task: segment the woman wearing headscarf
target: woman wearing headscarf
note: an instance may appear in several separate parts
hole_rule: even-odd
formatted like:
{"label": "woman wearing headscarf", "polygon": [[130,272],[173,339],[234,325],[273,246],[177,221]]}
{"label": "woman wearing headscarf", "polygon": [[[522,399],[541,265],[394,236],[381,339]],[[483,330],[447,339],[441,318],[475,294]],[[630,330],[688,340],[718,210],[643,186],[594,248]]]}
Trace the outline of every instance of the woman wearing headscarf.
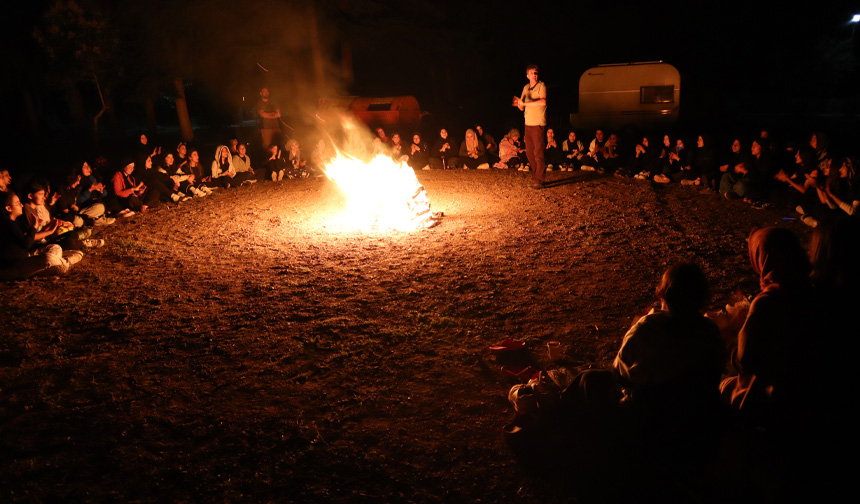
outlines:
{"label": "woman wearing headscarf", "polygon": [[481,168],[488,169],[489,167],[485,153],[485,150],[482,142],[480,142],[474,130],[468,128],[465,133],[465,137],[464,142],[460,145],[459,154],[459,158],[463,164],[465,169],[477,169]]}
{"label": "woman wearing headscarf", "polygon": [[760,278],[761,291],[753,300],[732,352],[731,362],[738,374],[723,381],[720,388],[724,399],[734,408],[756,423],[767,422],[788,406],[795,405],[799,399],[806,352],[814,335],[812,327],[813,296],[809,277],[811,266],[806,253],[796,235],[787,229],[768,227],[753,230],[748,239],[750,262]]}

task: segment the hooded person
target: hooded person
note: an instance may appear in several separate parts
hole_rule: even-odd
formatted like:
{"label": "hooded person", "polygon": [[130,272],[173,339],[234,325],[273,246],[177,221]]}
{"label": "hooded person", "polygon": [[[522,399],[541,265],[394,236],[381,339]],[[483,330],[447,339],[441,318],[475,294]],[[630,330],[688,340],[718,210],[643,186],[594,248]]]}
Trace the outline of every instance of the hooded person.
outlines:
{"label": "hooded person", "polygon": [[214,158],[211,167],[211,176],[213,182],[222,187],[236,186],[239,183],[233,181],[236,175],[236,171],[233,165],[233,158],[227,145],[220,145],[215,149]]}
{"label": "hooded person", "polygon": [[720,387],[724,400],[754,423],[765,423],[779,416],[779,412],[789,405],[798,406],[803,378],[800,369],[814,344],[812,318],[814,303],[809,275],[812,268],[806,253],[797,236],[786,228],[767,227],[753,230],[748,238],[750,262],[760,278],[761,292],[753,299],[744,323],[737,336],[737,343],[731,353],[731,363],[738,374],[724,380]]}

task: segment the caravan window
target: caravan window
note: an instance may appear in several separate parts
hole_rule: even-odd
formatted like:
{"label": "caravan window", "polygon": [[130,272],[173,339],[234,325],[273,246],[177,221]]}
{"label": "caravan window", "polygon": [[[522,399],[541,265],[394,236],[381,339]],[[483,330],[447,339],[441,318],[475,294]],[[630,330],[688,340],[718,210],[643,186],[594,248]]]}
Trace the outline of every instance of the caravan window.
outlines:
{"label": "caravan window", "polygon": [[640,104],[669,103],[674,103],[674,86],[669,85],[667,86],[644,86],[640,87]]}

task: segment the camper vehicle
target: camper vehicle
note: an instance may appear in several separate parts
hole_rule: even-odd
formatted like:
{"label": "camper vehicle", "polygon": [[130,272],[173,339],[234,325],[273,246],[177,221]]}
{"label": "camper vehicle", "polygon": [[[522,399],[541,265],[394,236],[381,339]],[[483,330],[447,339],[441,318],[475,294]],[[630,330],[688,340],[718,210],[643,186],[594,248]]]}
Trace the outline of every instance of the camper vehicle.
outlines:
{"label": "camper vehicle", "polygon": [[650,128],[672,124],[678,120],[680,100],[680,74],[674,66],[661,61],[600,65],[584,71],[579,82],[579,112],[569,116],[572,127],[589,129],[600,128],[618,129],[628,126]]}
{"label": "camper vehicle", "polygon": [[414,128],[424,114],[420,109],[417,99],[412,96],[374,97],[362,97],[346,96],[320,99],[318,112],[318,116],[327,120],[334,114],[334,116],[345,113],[352,115],[368,126],[373,127],[381,126],[388,127]]}

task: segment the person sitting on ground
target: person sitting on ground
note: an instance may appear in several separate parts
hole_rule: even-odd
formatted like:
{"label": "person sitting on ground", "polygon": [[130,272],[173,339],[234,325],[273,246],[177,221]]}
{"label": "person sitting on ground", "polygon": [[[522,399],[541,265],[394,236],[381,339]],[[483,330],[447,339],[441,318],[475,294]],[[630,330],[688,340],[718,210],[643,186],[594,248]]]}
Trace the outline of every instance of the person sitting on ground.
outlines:
{"label": "person sitting on ground", "polygon": [[[853,170],[851,159],[834,156],[825,160],[819,177],[809,177],[809,182],[814,191],[807,191],[815,196],[806,200],[797,210],[802,210],[801,220],[806,224],[815,228],[819,223],[828,221],[841,216],[850,211],[853,216],[853,202],[857,196],[850,178]],[[837,170],[833,168],[834,164],[841,167]]]}
{"label": "person sitting on ground", "polygon": [[277,144],[272,144],[269,148],[269,157],[264,164],[266,173],[269,180],[275,182],[283,180],[287,169],[287,163],[285,158],[282,154],[281,150]]}
{"label": "person sitting on ground", "polygon": [[719,184],[723,174],[733,171],[735,166],[744,162],[747,156],[743,151],[742,144],[739,138],[735,138],[731,145],[731,152],[727,153],[726,157],[721,159],[719,167],[720,173],[715,181],[716,186],[716,190],[719,190]]}
{"label": "person sitting on ground", "polygon": [[565,171],[570,171],[579,170],[581,166],[583,158],[587,152],[582,141],[577,138],[575,131],[569,130],[567,139],[562,143],[562,150],[564,158],[562,166]]}
{"label": "person sitting on ground", "polygon": [[[814,190],[816,181],[821,171],[815,159],[815,152],[809,148],[801,148],[796,150],[794,155],[795,163],[793,173],[788,172],[784,169],[779,169],[773,179],[786,184],[790,191],[785,199],[789,207],[794,208],[803,216],[811,214],[814,207],[819,203]],[[812,225],[811,220],[808,224]]]}
{"label": "person sitting on ground", "polygon": [[588,151],[586,155],[588,159],[584,159],[581,169],[588,171],[594,171],[603,172],[602,164],[606,156],[606,150],[605,145],[606,141],[604,132],[600,129],[595,131],[595,138],[590,142]]}
{"label": "person sitting on ground", "polygon": [[104,203],[107,211],[108,205],[105,200],[107,199],[107,193],[105,185],[100,181],[89,164],[85,160],[79,165],[80,167],[75,173],[80,176],[80,184],[77,193],[77,198],[76,203],[80,208],[85,208],[95,203]]}
{"label": "person sitting on ground", "polygon": [[712,407],[719,402],[719,382],[728,357],[725,344],[715,323],[703,315],[710,298],[707,279],[699,267],[690,263],[678,263],[665,272],[657,289],[657,296],[661,303],[660,309],[654,309],[634,324],[626,334],[613,364],[613,369],[621,384],[623,395],[622,400],[632,406],[663,410],[659,414],[676,414],[678,406],[688,407],[692,403],[710,402]]}
{"label": "person sitting on ground", "polygon": [[766,194],[765,179],[770,170],[770,166],[767,158],[763,156],[763,151],[758,139],[752,142],[750,154],[746,161],[735,166],[734,171],[723,174],[720,184],[720,193],[727,197],[739,197],[748,202],[756,202],[764,199]]}
{"label": "person sitting on ground", "polygon": [[459,144],[449,137],[447,129],[443,128],[439,131],[439,135],[430,151],[430,157],[429,164],[432,169],[454,169],[460,164],[457,156],[459,152]]}
{"label": "person sitting on ground", "polygon": [[716,324],[702,314],[710,299],[707,279],[699,267],[690,263],[680,263],[672,266],[663,274],[655,292],[661,305],[635,322],[624,337],[611,369],[593,369],[580,372],[562,394],[562,409],[576,425],[588,428],[601,429],[624,420],[632,423],[621,431],[648,432],[655,434],[658,429],[663,433],[682,437],[694,430],[707,431],[702,424],[715,417],[714,412],[720,408],[719,383],[726,363],[727,351]]}
{"label": "person sitting on ground", "polygon": [[204,168],[199,158],[199,152],[196,148],[192,148],[188,154],[186,162],[178,168],[177,172],[188,176],[187,180],[189,181],[188,191],[195,196],[201,197],[211,194],[212,190],[208,185],[212,179],[205,174]]}
{"label": "person sitting on ground", "polygon": [[459,158],[463,165],[464,169],[489,169],[489,167],[482,142],[478,138],[474,130],[468,128],[465,133],[465,141],[460,145],[459,154]]}
{"label": "person sitting on ground", "polygon": [[729,342],[732,353],[731,363],[736,374],[724,380],[720,387],[725,402],[741,413],[753,425],[764,425],[777,419],[790,408],[803,406],[803,398],[800,393],[803,381],[809,379],[798,369],[805,362],[805,355],[816,333],[814,329],[814,301],[809,275],[812,269],[808,258],[797,236],[788,229],[770,227],[753,229],[748,239],[749,256],[752,266],[760,278],[761,291],[753,300],[736,340]]}
{"label": "person sitting on ground", "polygon": [[182,166],[187,160],[188,151],[186,142],[180,142],[177,146],[176,151],[172,154],[174,154],[174,165],[178,168]]}
{"label": "person sitting on ground", "polygon": [[265,174],[256,174],[251,164],[250,156],[247,153],[247,148],[245,144],[241,143],[237,147],[237,153],[232,157],[233,167],[236,173],[234,180],[238,180],[240,184],[249,184],[265,178]]}
{"label": "person sitting on ground", "polygon": [[409,149],[409,153],[410,157],[408,162],[409,166],[416,170],[429,170],[429,152],[427,144],[422,139],[419,133],[416,132],[412,138],[412,142]]}
{"label": "person sitting on ground", "polygon": [[96,202],[84,208],[79,207],[77,203],[80,189],[81,176],[78,174],[74,174],[67,177],[67,182],[59,192],[60,197],[56,202],[51,210],[56,217],[64,221],[71,222],[75,228],[80,228],[85,225],[91,227],[97,225],[107,225],[115,221],[111,218],[104,218],[105,208],[104,204]]}
{"label": "person sitting on ground", "polygon": [[489,133],[484,131],[482,125],[476,125],[475,130],[479,140],[483,145],[488,159],[488,163],[493,164],[499,161],[498,146],[494,138]]}
{"label": "person sitting on ground", "polygon": [[840,210],[849,216],[854,216],[859,214],[858,209],[860,206],[860,178],[855,168],[855,162],[850,157],[846,157],[839,170],[839,182],[836,184],[826,184],[824,187],[823,201],[832,208]]}
{"label": "person sitting on ground", "polygon": [[628,160],[626,172],[633,174],[634,178],[641,180],[650,180],[653,176],[655,170],[659,169],[659,149],[652,147],[652,142],[650,136],[644,136],[640,142],[634,147],[634,156]]}
{"label": "person sitting on ground", "polygon": [[82,259],[83,253],[79,251],[64,251],[58,243],[40,247],[39,243],[57,233],[60,228],[59,221],[55,220],[40,231],[36,231],[23,216],[23,205],[15,192],[8,190],[0,193],[3,197],[0,210],[0,280],[21,280],[38,275],[54,275],[67,273],[71,267]]}
{"label": "person sitting on ground", "polygon": [[527,160],[525,150],[521,148],[519,143],[520,133],[518,129],[514,128],[509,131],[503,138],[499,145],[500,162],[496,163],[495,168],[500,169],[509,169],[523,171],[527,170]]}
{"label": "person sitting on ground", "polygon": [[213,161],[211,165],[211,177],[213,182],[222,188],[236,187],[244,180],[241,176],[237,178],[237,174],[233,164],[233,157],[230,153],[229,147],[225,145],[219,145],[216,149]]}
{"label": "person sitting on ground", "polygon": [[679,182],[683,177],[683,171],[686,164],[688,165],[686,147],[682,138],[677,137],[674,146],[668,149],[663,149],[667,152],[663,172],[663,176],[657,182],[662,183]]}
{"label": "person sitting on ground", "polygon": [[683,185],[688,185],[693,183],[698,179],[700,183],[699,174],[694,172],[690,156],[692,152],[687,148],[683,138],[676,138],[676,147],[674,151],[670,153],[670,166],[672,182],[679,183]]}
{"label": "person sitting on ground", "polygon": [[239,142],[237,138],[231,138],[228,142],[230,153],[231,156],[235,156],[239,154],[238,148],[239,144]]}
{"label": "person sitting on ground", "polygon": [[375,131],[376,135],[376,138],[378,138],[384,147],[385,145],[386,149],[391,147],[392,141],[386,134],[386,133],[382,127],[378,127]]}
{"label": "person sitting on ground", "polygon": [[702,134],[697,137],[697,145],[691,156],[690,163],[692,172],[698,174],[698,178],[693,180],[694,185],[700,185],[715,191],[721,175],[716,156],[716,152],[710,135],[706,134]]}
{"label": "person sitting on ground", "polygon": [[[134,160],[127,158],[121,161],[122,169],[114,173],[111,184],[120,208],[118,215],[122,217],[130,217],[139,212],[145,212],[151,207],[159,205],[160,196],[157,189],[147,187],[143,181],[138,182],[132,173],[136,172]],[[152,166],[152,157],[147,157],[144,161],[144,168]]]}
{"label": "person sitting on ground", "polygon": [[547,164],[547,171],[550,171],[554,168],[561,171],[561,165],[564,159],[562,151],[555,138],[555,132],[553,128],[547,128],[546,135],[545,160]]}
{"label": "person sitting on ground", "polygon": [[287,145],[288,151],[286,156],[287,164],[287,174],[288,178],[308,178],[310,175],[307,165],[307,161],[303,157],[301,152],[299,142],[295,139],[291,139]]}
{"label": "person sitting on ground", "polygon": [[399,162],[405,155],[408,161],[408,153],[404,147],[402,143],[399,133],[394,132],[391,138],[391,147],[390,145],[392,159]]}
{"label": "person sitting on ground", "polygon": [[671,182],[671,177],[672,173],[671,164],[672,160],[670,156],[675,149],[676,145],[671,139],[670,135],[667,134],[663,136],[656,168],[653,173],[654,177],[653,179],[655,183],[667,184]]}
{"label": "person sitting on ground", "polygon": [[604,145],[605,153],[605,158],[602,167],[604,172],[608,174],[615,173],[618,168],[623,165],[625,159],[621,156],[622,150],[619,146],[619,139],[616,133],[611,133]]}
{"label": "person sitting on ground", "polygon": [[[91,232],[90,228],[82,228],[77,231],[72,223],[54,218],[51,214],[46,201],[48,190],[37,182],[31,182],[27,197],[27,201],[24,205],[23,212],[29,225],[38,233],[50,228],[57,222],[59,228],[56,233],[51,233],[47,239],[67,250],[81,250],[85,248],[97,248],[104,245],[104,240],[98,239],[90,239]],[[54,193],[51,198],[51,207],[59,198],[59,194]]]}
{"label": "person sitting on ground", "polygon": [[203,181],[203,168],[199,160],[199,152],[194,148],[190,153],[188,153],[184,162],[176,168],[172,177],[174,181],[179,183],[179,191],[187,196],[202,197],[208,196],[212,192]]}
{"label": "person sitting on ground", "polygon": [[175,175],[176,171],[175,160],[172,153],[167,152],[161,159],[157,167],[146,170],[147,178],[145,178],[147,186],[153,187],[158,190],[162,201],[167,202],[171,201],[178,202],[186,196],[180,190],[180,183],[184,181],[183,177]]}

